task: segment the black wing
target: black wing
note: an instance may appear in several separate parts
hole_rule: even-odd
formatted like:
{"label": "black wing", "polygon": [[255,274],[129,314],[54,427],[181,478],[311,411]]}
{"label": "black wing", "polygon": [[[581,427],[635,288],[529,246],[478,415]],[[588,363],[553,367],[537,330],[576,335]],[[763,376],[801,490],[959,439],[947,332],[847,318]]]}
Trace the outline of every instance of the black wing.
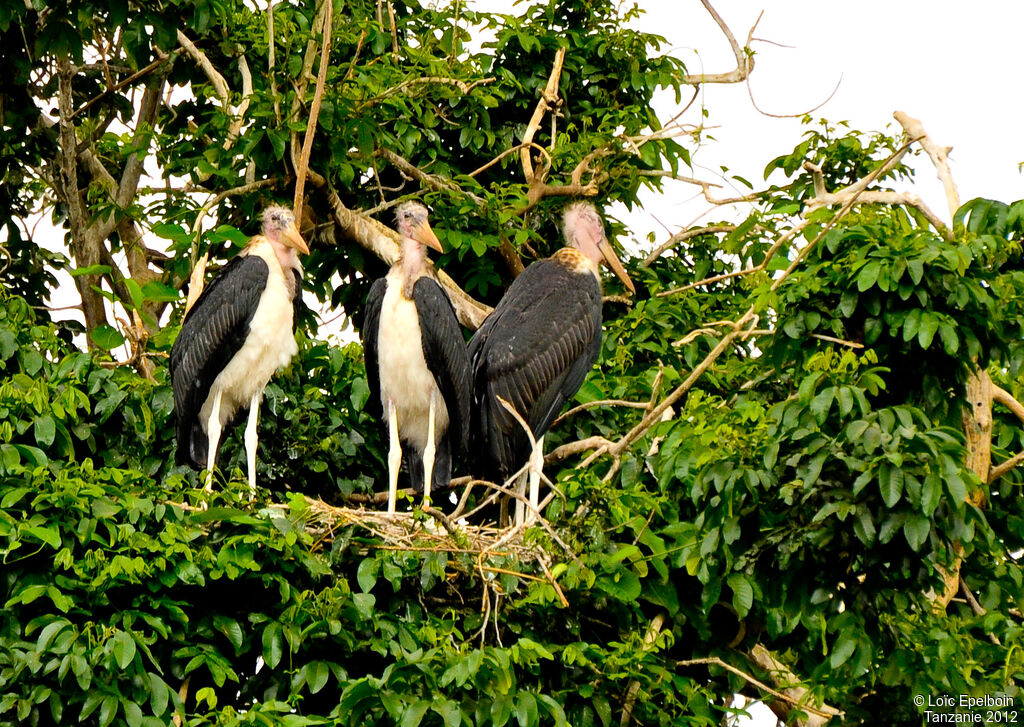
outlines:
{"label": "black wing", "polygon": [[413,297],[417,310],[424,356],[427,365],[439,387],[447,409],[449,421],[449,436],[453,444],[452,453],[457,456],[466,449],[469,431],[472,390],[471,370],[466,345],[453,307],[447,295],[437,281],[429,277],[421,277],[413,286]]}
{"label": "black wing", "polygon": [[366,300],[363,325],[361,332],[363,344],[365,368],[370,395],[366,405],[368,413],[379,419],[383,419],[379,373],[378,354],[378,340],[380,316],[383,303],[387,288],[387,282],[385,278],[380,278],[373,283]]}
{"label": "black wing", "polygon": [[235,256],[206,287],[186,316],[171,352],[170,367],[177,418],[177,462],[201,468],[206,466],[206,436],[198,419],[200,410],[216,377],[242,346],[248,334],[251,321],[265,287],[269,272],[268,264],[258,256]]}
{"label": "black wing", "polygon": [[530,455],[529,441],[520,425],[497,399],[507,400],[526,421],[536,438],[545,433],[568,399],[575,395],[599,354],[601,342],[601,297],[599,282],[591,274],[574,272],[554,260],[545,260],[533,264],[516,279],[498,305],[471,340],[469,350],[473,370],[475,399],[473,435],[482,439],[476,449],[478,456],[486,458],[481,467],[484,476],[505,478],[521,466]]}

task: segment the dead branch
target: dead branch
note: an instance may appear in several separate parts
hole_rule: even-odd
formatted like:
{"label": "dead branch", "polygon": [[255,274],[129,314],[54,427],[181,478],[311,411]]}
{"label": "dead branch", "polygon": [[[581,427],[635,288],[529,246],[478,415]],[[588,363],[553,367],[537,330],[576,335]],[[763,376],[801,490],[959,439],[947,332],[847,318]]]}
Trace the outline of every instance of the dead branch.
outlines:
{"label": "dead branch", "polygon": [[[710,74],[688,74],[684,76],[683,81],[688,84],[729,83],[743,82],[750,74],[754,67],[754,60],[748,48],[744,48],[739,45],[729,27],[708,0],[701,0],[702,4],[714,20],[727,39],[733,52],[737,65],[735,69],[726,73]],[[751,36],[757,24],[756,22],[747,37]]]}
{"label": "dead branch", "polygon": [[1022,404],[1009,392],[997,385],[993,383],[991,389],[993,401],[1003,404],[1007,408],[1024,424],[1024,404]]}
{"label": "dead branch", "polygon": [[951,220],[960,206],[958,191],[954,182],[948,160],[948,153],[953,147],[940,147],[934,143],[926,133],[920,120],[914,118],[901,111],[895,111],[894,117],[904,129],[909,139],[918,143],[928,155],[936,169],[937,174],[944,187]]}
{"label": "dead branch", "polygon": [[578,405],[569,410],[564,412],[555,419],[551,426],[555,427],[563,421],[577,413],[598,407],[607,406],[618,406],[630,408],[644,409],[648,409],[648,403],[644,402],[635,402],[617,399],[608,399],[604,400],[597,400]]}
{"label": "dead branch", "polygon": [[296,168],[296,186],[293,201],[293,210],[297,226],[301,223],[301,219],[304,189],[311,151],[324,90],[328,65],[333,21],[333,5],[332,0],[326,0],[323,10],[321,57],[319,70],[298,166]]}
{"label": "dead branch", "polygon": [[804,727],[818,727],[827,723],[834,717],[842,718],[845,713],[826,704],[813,706],[806,701],[810,695],[810,691],[800,685],[801,680],[784,664],[759,642],[751,650],[749,656],[755,665],[768,672],[769,677],[782,693],[771,690],[772,694],[799,709],[811,715],[796,722]]}
{"label": "dead branch", "polygon": [[186,52],[200,67],[210,82],[225,111],[230,110],[230,91],[224,76],[219,72],[203,51],[198,48],[194,43],[182,30],[178,29],[177,36],[180,45]]}
{"label": "dead branch", "polygon": [[657,259],[669,249],[680,243],[693,238],[711,234],[728,233],[736,229],[736,225],[715,225],[697,229],[683,230],[674,234],[665,242],[660,245],[645,258],[640,266],[645,268],[648,267]]}
{"label": "dead branch", "polygon": [[556,53],[552,68],[548,80],[522,138],[523,147],[520,153],[521,162],[527,183],[532,185],[535,178],[535,172],[527,143],[531,145],[545,114],[550,110],[562,104],[557,92],[563,67],[566,48],[561,46]]}
{"label": "dead branch", "polygon": [[[916,207],[929,221],[935,229],[947,239],[952,239],[952,233],[943,221],[915,193],[880,190],[882,191],[867,191],[863,179],[837,192],[829,193],[825,188],[823,172],[820,167],[806,160],[802,167],[811,173],[816,196],[807,202],[804,215],[820,208],[843,204],[855,195],[858,203],[867,204],[903,205]],[[890,158],[883,169],[879,170],[876,178],[893,167],[903,155],[909,147],[905,147],[903,154]]]}
{"label": "dead branch", "polygon": [[545,455],[544,461],[545,465],[554,464],[575,455],[583,452],[611,446],[612,442],[605,438],[600,436],[593,436],[587,438],[568,443],[560,446]]}

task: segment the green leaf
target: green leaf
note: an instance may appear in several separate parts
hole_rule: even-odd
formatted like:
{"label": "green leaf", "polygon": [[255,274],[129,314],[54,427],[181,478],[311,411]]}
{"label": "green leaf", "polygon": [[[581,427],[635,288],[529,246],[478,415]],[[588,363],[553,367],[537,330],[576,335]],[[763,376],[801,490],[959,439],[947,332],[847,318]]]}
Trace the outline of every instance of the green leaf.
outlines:
{"label": "green leaf", "polygon": [[315,694],[322,690],[327,683],[330,673],[330,668],[326,662],[317,660],[319,661],[313,661],[306,665],[306,680],[311,693]]}
{"label": "green leaf", "polygon": [[125,340],[123,335],[116,329],[106,324],[101,324],[91,331],[91,337],[96,346],[104,350],[111,350],[124,344]]}
{"label": "green leaf", "polygon": [[904,534],[909,545],[914,551],[918,551],[927,538],[931,528],[931,521],[921,516],[915,515],[911,515],[904,524],[903,529]]}
{"label": "green leaf", "polygon": [[34,422],[34,436],[37,444],[43,447],[48,447],[53,443],[56,432],[56,427],[53,417],[48,414],[38,418]]}
{"label": "green leaf", "polygon": [[888,508],[894,507],[899,500],[903,490],[904,482],[904,473],[897,465],[884,464],[880,472],[879,484],[883,500]]}
{"label": "green leaf", "polygon": [[853,636],[845,633],[841,633],[832,651],[829,662],[832,669],[836,669],[848,660],[853,654],[856,648],[857,642]]}
{"label": "green leaf", "polygon": [[363,559],[360,563],[357,569],[357,582],[360,588],[364,593],[372,590],[376,582],[378,575],[380,563],[376,558],[371,556]]}
{"label": "green leaf", "polygon": [[367,620],[372,617],[376,599],[374,595],[370,593],[359,593],[352,596],[357,612],[362,619]]}
{"label": "green leaf", "polygon": [[272,669],[277,667],[280,662],[283,655],[283,641],[281,625],[277,622],[270,622],[264,629],[262,636],[263,658],[266,665]]}
{"label": "green leaf", "polygon": [[881,268],[879,261],[874,260],[867,263],[860,271],[857,277],[857,288],[860,292],[864,292],[875,285],[878,279]]}
{"label": "green leaf", "polygon": [[739,573],[731,573],[726,580],[727,584],[733,592],[732,603],[735,610],[739,618],[745,618],[749,612],[753,604],[754,592],[750,582],[746,575]]}
{"label": "green leaf", "polygon": [[95,265],[87,266],[67,271],[71,276],[76,277],[87,275],[104,275],[109,274],[113,269],[107,265],[97,264]]}
{"label": "green leaf", "polygon": [[403,727],[418,727],[431,705],[430,701],[423,699],[419,699],[408,707],[403,715],[400,725]]}
{"label": "green leaf", "polygon": [[119,631],[111,640],[113,654],[118,667],[123,670],[131,663],[135,656],[136,652],[136,647],[135,642],[131,635],[124,631]]}

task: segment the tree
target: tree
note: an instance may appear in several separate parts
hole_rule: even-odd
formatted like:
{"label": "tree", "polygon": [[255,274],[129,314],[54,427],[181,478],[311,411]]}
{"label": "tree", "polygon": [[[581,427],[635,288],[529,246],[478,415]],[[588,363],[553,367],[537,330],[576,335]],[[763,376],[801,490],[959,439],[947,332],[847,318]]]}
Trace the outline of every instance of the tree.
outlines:
{"label": "tree", "polygon": [[[114,1],[0,6],[3,138],[5,287],[0,302],[0,545],[4,562],[0,619],[0,720],[5,724],[495,724],[710,724],[725,721],[734,693],[765,700],[791,724],[920,722],[915,695],[1021,693],[1022,520],[1020,514],[1022,267],[1024,204],[975,199],[960,206],[945,157],[916,121],[900,114],[903,138],[808,119],[804,142],[768,165],[786,179],[722,201],[709,184],[687,176],[699,108],[660,120],[650,106],[659,88],[684,100],[702,83],[743,81],[754,58],[705,2],[736,52],[735,71],[696,77],[659,49],[660,39],[628,28],[634,12],[604,0],[552,0],[504,14],[392,1],[253,5],[233,0],[166,0],[157,4]],[[179,328],[188,277],[203,254],[218,263],[234,255],[264,202],[294,195],[314,251],[307,266],[308,291],[358,322],[369,283],[398,252],[384,212],[408,195],[426,199],[447,252],[440,261],[463,323],[476,326],[523,264],[554,251],[558,211],[573,196],[634,206],[672,181],[698,185],[711,202],[739,204],[747,214],[675,233],[628,266],[644,292],[634,300],[608,286],[602,360],[551,435],[546,471],[556,484],[537,529],[501,532],[486,528],[486,506],[463,527],[429,511],[398,520],[365,509],[386,472],[379,428],[363,410],[368,395],[359,346],[319,341],[315,314],[303,317],[299,357],[267,390],[258,502],[246,501],[238,439],[226,442],[223,487],[207,499],[194,473],[171,467],[171,398],[164,357]],[[893,186],[909,179],[902,159],[920,149],[948,182],[948,219]],[[85,327],[50,321],[44,304],[62,272],[73,274]],[[66,231],[66,255],[46,251],[25,221],[40,208]],[[458,483],[466,513],[491,498],[489,485]]]}

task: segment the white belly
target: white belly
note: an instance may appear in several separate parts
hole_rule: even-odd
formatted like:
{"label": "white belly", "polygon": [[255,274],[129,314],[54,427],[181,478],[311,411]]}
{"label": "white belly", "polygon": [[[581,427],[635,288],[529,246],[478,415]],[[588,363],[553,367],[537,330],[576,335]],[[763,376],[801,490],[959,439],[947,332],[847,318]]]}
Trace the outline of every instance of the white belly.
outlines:
{"label": "white belly", "polygon": [[288,364],[298,350],[293,331],[293,307],[281,268],[272,252],[268,261],[269,273],[266,286],[250,325],[249,333],[243,345],[214,381],[200,414],[200,420],[205,428],[211,412],[214,398],[218,390],[222,392],[221,423],[226,424],[238,408],[249,405],[254,395],[261,394],[269,380],[278,369]]}
{"label": "white belly", "polygon": [[387,289],[382,306],[378,334],[378,358],[382,407],[386,416],[389,398],[395,405],[400,437],[422,451],[428,440],[428,417],[430,402],[434,401],[435,415],[435,444],[448,428],[447,411],[439,389],[423,355],[418,314],[414,303],[401,295],[401,276],[389,272]]}

